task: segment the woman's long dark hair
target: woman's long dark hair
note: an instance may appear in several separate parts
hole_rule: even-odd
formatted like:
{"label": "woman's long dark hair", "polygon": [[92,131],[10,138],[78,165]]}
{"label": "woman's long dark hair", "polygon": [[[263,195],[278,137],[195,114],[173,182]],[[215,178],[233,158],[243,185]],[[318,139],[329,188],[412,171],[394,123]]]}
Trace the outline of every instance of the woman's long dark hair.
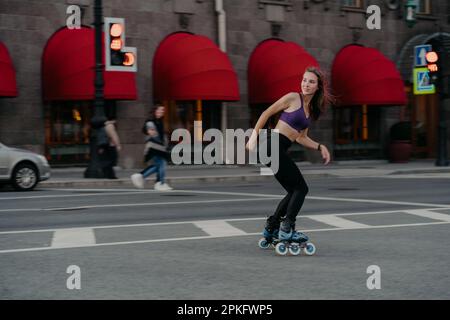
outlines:
{"label": "woman's long dark hair", "polygon": [[161,117],[159,120],[156,116],[156,110],[160,107],[161,107],[165,108],[166,107],[162,104],[155,103],[151,108],[149,113],[149,117],[145,120],[144,127],[143,125],[142,131],[146,136],[147,134],[146,122],[150,121],[154,122],[157,128],[160,135],[162,135],[164,132],[164,123]]}
{"label": "woman's long dark hair", "polygon": [[305,73],[310,72],[316,75],[318,79],[318,89],[315,93],[310,103],[310,112],[313,120],[318,120],[321,115],[326,112],[327,107],[331,104],[331,105],[335,103],[335,97],[331,94],[327,78],[323,71],[314,66],[306,67]]}

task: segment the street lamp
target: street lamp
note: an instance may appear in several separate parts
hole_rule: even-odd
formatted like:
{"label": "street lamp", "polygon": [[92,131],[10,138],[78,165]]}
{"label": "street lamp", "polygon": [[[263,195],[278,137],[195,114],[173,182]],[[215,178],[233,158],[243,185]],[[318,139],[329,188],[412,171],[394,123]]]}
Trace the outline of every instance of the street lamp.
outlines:
{"label": "street lamp", "polygon": [[407,0],[406,4],[405,5],[406,13],[406,17],[405,19],[407,23],[408,27],[412,28],[416,22],[415,14],[417,6],[417,1],[415,0]]}
{"label": "street lamp", "polygon": [[98,153],[98,144],[100,131],[103,127],[106,120],[104,109],[104,83],[103,76],[102,53],[102,27],[103,23],[102,21],[103,17],[102,10],[102,0],[95,0],[94,9],[95,42],[95,79],[94,84],[95,88],[94,109],[94,115],[91,120],[90,152],[90,162],[84,173],[84,178],[103,178],[104,176]]}

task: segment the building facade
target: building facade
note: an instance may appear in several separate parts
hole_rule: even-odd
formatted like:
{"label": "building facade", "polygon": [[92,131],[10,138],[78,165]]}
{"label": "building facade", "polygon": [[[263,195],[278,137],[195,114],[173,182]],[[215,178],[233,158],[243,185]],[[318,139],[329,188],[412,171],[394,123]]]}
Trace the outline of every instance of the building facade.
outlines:
{"label": "building facade", "polygon": [[[334,80],[333,89],[346,82],[345,92],[352,96],[362,95],[362,99],[331,106],[321,121],[313,124],[309,133],[312,138],[329,146],[336,159],[388,159],[389,134],[392,125],[399,122],[410,122],[414,157],[435,158],[438,106],[440,102],[448,109],[448,100],[436,94],[413,96],[412,78],[413,46],[428,43],[440,35],[444,43],[450,36],[449,0],[419,0],[415,12],[416,23],[410,28],[405,21],[407,1],[375,0],[151,0],[103,0],[103,16],[124,18],[126,26],[126,45],[137,48],[138,71],[134,76],[135,91],[130,95],[111,95],[106,102],[106,112],[116,118],[123,146],[119,164],[126,168],[142,167],[143,135],[140,131],[153,103],[162,103],[167,106],[166,127],[169,134],[176,128],[186,128],[192,131],[193,120],[203,120],[203,129],[250,128],[262,111],[274,101],[255,98],[262,86],[248,83],[271,68],[273,74],[283,76],[289,85],[281,88],[292,90],[292,68],[302,68],[295,61],[295,48],[291,56],[281,56],[290,51],[283,46],[297,46]],[[0,140],[3,144],[27,148],[45,154],[53,165],[77,165],[89,162],[89,127],[93,103],[91,97],[49,98],[46,92],[61,88],[49,88],[43,73],[56,68],[55,58],[44,61],[44,52],[53,36],[66,27],[69,6],[76,5],[81,9],[81,25],[90,28],[93,23],[93,0],[0,0],[0,41],[8,50],[15,73],[18,95],[0,97]],[[349,46],[367,48],[387,61],[380,65],[393,65],[403,84],[403,88],[386,87],[390,80],[376,75],[373,67],[364,71],[365,66],[376,62],[361,59],[359,68],[352,56],[339,68],[340,76],[333,75],[335,59]],[[209,64],[199,53],[203,47],[189,54],[182,51],[189,46],[175,45],[163,57],[176,50],[182,52],[155,76],[155,69],[163,63],[154,56],[172,37],[181,35],[198,40],[198,46],[206,46],[218,60]],[[361,91],[355,79],[370,79],[378,90],[403,92],[405,100],[392,98],[379,101],[373,97],[365,99],[364,92],[370,92],[370,82]],[[269,42],[280,48],[279,55],[262,54],[260,68],[251,68],[254,51]],[[380,29],[369,28],[367,8],[375,4],[380,10]],[[206,79],[210,80],[203,87],[211,91],[189,96],[183,84],[201,83]],[[319,154],[296,147],[293,151],[299,160],[320,161]],[[78,64],[86,56],[74,49],[60,65]],[[198,72],[185,70],[183,59],[197,63]],[[161,83],[181,89],[175,93],[164,94]],[[179,62],[176,71],[167,69]],[[450,117],[447,110],[446,123],[450,124]],[[217,52],[210,46],[216,44]],[[227,58],[220,58],[223,51]],[[271,91],[277,84],[270,84]],[[225,75],[223,63],[227,65]]]}

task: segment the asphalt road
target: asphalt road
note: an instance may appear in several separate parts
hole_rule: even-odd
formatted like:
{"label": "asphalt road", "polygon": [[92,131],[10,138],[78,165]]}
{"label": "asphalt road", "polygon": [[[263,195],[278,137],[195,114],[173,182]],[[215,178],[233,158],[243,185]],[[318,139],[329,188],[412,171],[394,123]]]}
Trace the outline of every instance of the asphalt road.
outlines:
{"label": "asphalt road", "polygon": [[202,184],[198,185],[175,185],[176,190],[169,192],[128,189],[38,189],[34,192],[20,193],[7,190],[0,191],[0,299],[200,299],[270,299],[284,300],[321,299],[450,299],[448,267],[450,263],[450,178],[416,175],[399,178],[344,178],[326,177],[306,178],[311,189],[297,222],[298,228],[306,233],[318,249],[314,256],[279,256],[272,250],[261,250],[257,245],[267,215],[271,214],[285,192],[276,182]]}

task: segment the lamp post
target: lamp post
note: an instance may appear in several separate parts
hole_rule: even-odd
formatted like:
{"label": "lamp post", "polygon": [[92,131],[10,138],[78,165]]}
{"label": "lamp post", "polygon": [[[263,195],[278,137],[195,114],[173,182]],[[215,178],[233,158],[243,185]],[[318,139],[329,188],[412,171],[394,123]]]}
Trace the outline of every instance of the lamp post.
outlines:
{"label": "lamp post", "polygon": [[412,28],[415,25],[416,21],[415,13],[417,6],[417,1],[415,0],[407,0],[406,5],[405,3],[406,15],[405,20],[406,20],[408,27]]}
{"label": "lamp post", "polygon": [[100,129],[103,127],[106,120],[104,109],[104,83],[103,76],[102,53],[102,29],[103,23],[102,4],[102,0],[95,0],[94,9],[95,44],[95,79],[94,84],[95,88],[94,109],[94,115],[91,119],[90,151],[90,162],[84,173],[84,178],[103,178],[104,176],[98,153],[97,143]]}

